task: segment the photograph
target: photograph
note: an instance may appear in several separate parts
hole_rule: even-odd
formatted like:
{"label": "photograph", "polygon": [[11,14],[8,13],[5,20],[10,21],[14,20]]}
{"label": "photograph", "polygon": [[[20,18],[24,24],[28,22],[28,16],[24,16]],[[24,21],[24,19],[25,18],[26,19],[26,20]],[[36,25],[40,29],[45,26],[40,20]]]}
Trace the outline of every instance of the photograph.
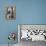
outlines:
{"label": "photograph", "polygon": [[6,19],[9,20],[15,20],[16,18],[16,7],[14,6],[8,6],[6,9]]}

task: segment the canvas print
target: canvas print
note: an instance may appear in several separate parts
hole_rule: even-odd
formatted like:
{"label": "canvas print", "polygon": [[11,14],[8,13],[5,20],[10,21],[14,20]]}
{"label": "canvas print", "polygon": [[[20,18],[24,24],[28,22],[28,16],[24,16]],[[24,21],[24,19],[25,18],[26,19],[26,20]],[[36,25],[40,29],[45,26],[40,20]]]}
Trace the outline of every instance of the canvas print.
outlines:
{"label": "canvas print", "polygon": [[[36,42],[40,41],[38,42],[43,41],[41,42],[45,41],[46,43],[46,25],[37,25],[25,24],[21,24],[19,25],[18,26],[18,30],[19,36],[18,34],[20,45],[21,43],[21,46],[27,43],[28,44],[30,45],[28,46],[32,45],[28,43],[35,42]],[[24,42],[25,42],[25,43],[24,44]]]}
{"label": "canvas print", "polygon": [[6,19],[8,20],[12,20],[16,19],[16,7],[14,6],[8,6],[6,9]]}

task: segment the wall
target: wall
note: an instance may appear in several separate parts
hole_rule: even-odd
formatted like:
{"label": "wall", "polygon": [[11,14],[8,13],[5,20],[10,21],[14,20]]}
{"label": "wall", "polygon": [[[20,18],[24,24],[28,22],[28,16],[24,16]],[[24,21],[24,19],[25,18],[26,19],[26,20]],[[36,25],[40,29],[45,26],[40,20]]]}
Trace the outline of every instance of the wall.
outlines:
{"label": "wall", "polygon": [[[17,35],[17,29],[16,28],[17,28],[17,17],[16,17],[16,20],[7,21],[5,17],[6,14],[5,13],[6,13],[6,7],[8,7],[8,6],[16,5],[16,0],[13,1],[13,0],[5,0],[4,2],[3,0],[0,0],[0,44],[7,44],[10,41],[8,40],[8,35],[10,32],[16,32]],[[17,39],[16,40],[15,42],[17,43],[18,42]],[[17,15],[16,15],[17,16]]]}
{"label": "wall", "polygon": [[17,16],[19,20],[19,22],[18,20],[19,24],[46,24],[46,0],[17,0],[16,2],[17,12]]}

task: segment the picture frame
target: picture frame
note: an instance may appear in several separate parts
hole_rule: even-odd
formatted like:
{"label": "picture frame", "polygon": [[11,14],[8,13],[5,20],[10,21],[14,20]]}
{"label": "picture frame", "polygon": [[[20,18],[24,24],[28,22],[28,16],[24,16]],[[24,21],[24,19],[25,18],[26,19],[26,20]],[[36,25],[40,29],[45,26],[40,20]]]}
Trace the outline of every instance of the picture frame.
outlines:
{"label": "picture frame", "polygon": [[5,18],[8,20],[15,20],[16,18],[16,6],[8,6],[6,9],[6,14]]}

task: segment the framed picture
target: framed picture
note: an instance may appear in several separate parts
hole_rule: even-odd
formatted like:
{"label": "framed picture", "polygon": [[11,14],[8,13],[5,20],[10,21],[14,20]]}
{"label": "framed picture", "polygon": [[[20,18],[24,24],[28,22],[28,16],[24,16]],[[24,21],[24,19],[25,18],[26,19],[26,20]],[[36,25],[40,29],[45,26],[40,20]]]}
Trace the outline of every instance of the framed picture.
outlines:
{"label": "framed picture", "polygon": [[15,20],[16,18],[16,6],[8,6],[6,9],[6,19],[9,20]]}
{"label": "framed picture", "polygon": [[21,24],[19,25],[18,26],[18,33],[19,35],[18,36],[20,40],[19,39],[19,43],[21,40],[25,40],[38,41],[46,41],[46,25],[37,25],[25,24]]}

